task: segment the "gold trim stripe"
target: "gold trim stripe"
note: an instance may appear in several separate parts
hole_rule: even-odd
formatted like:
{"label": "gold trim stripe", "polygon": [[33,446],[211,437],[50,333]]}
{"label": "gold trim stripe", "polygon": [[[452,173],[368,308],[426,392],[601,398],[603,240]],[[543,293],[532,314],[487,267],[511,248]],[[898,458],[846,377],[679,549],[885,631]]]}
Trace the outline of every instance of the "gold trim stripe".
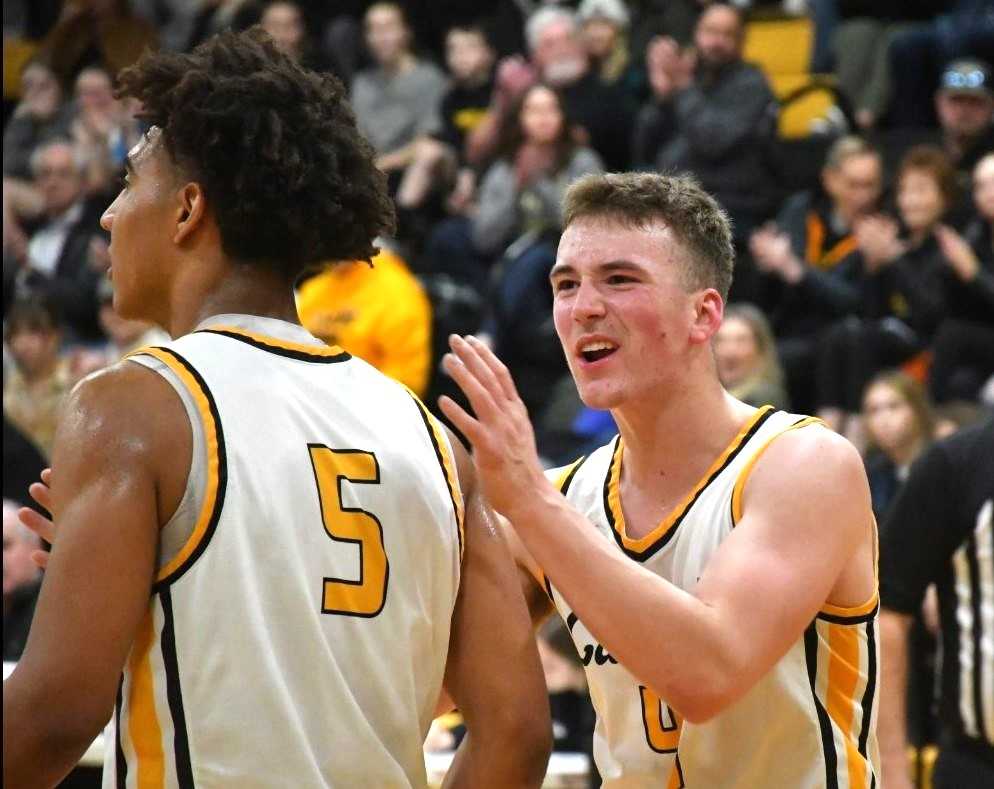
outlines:
{"label": "gold trim stripe", "polygon": [[139,789],[160,789],[164,786],[165,768],[162,733],[155,706],[155,688],[151,660],[151,650],[156,640],[153,602],[142,622],[128,662],[128,668],[131,678],[128,706],[128,729],[136,759],[136,784]]}

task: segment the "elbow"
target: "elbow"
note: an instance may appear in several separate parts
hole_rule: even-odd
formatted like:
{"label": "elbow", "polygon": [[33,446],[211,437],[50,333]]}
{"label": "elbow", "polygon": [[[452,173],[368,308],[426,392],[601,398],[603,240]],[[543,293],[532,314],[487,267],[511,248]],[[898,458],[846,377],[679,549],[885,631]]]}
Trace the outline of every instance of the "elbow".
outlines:
{"label": "elbow", "polygon": [[661,694],[682,719],[694,724],[707,723],[736,702],[749,690],[750,685],[746,684],[748,672],[745,666],[740,669],[730,663],[726,665],[700,665],[691,671],[671,679],[669,683],[660,683]]}

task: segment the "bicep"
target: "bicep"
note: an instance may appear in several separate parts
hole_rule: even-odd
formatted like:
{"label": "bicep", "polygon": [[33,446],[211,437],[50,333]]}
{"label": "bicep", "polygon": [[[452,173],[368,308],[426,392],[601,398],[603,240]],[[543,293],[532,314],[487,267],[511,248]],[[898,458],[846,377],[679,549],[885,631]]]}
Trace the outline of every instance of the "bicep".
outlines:
{"label": "bicep", "polygon": [[[830,597],[848,562],[872,540],[872,519],[865,477],[855,451],[838,443],[843,440],[817,428],[822,435],[807,437],[800,452],[794,437],[787,436],[773,443],[745,486],[743,516],[731,535],[727,537],[706,567],[694,595],[715,608],[740,662],[758,677],[765,673],[786,653]],[[872,561],[869,552],[864,581],[868,590],[872,588]]]}

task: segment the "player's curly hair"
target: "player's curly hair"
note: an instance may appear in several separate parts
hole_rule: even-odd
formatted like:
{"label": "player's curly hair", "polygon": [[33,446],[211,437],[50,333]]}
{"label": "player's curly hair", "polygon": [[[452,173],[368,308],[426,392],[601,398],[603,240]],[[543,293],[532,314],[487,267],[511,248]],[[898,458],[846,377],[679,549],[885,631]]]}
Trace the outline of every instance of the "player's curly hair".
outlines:
{"label": "player's curly hair", "polygon": [[240,262],[269,267],[293,279],[309,267],[322,261],[369,260],[376,252],[375,237],[393,233],[395,218],[384,174],[375,167],[373,149],[360,134],[342,85],[335,77],[306,70],[277,49],[260,27],[239,33],[220,33],[188,53],[149,52],[119,75],[119,96],[136,98],[143,104],[138,117],[161,129],[167,151],[187,176],[199,182],[215,215],[225,254]]}

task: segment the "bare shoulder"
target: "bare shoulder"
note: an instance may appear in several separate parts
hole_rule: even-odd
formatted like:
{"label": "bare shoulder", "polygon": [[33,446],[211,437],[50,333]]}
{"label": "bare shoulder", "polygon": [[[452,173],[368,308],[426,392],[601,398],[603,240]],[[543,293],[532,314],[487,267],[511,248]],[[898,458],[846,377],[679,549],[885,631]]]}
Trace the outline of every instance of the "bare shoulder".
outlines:
{"label": "bare shoulder", "polygon": [[820,425],[812,425],[801,429],[788,431],[772,441],[757,461],[743,490],[743,503],[746,517],[751,513],[769,513],[778,516],[774,520],[791,529],[802,531],[806,523],[816,530],[830,517],[836,525],[830,532],[852,539],[865,532],[872,521],[869,488],[862,460],[854,446],[842,436]]}

